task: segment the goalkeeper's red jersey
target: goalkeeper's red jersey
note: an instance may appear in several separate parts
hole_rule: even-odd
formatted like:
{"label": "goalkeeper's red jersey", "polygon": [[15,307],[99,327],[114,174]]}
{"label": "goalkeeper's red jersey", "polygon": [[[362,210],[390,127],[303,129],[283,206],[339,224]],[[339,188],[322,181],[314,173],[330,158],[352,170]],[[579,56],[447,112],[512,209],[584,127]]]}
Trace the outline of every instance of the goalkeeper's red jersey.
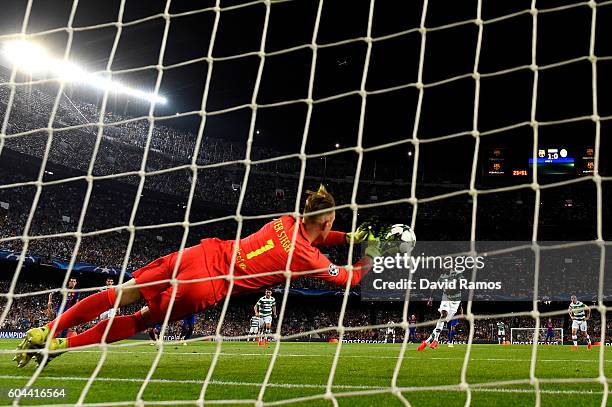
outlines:
{"label": "goalkeeper's red jersey", "polygon": [[[346,284],[349,278],[349,270],[333,263],[321,253],[317,246],[329,246],[346,244],[345,232],[331,231],[325,240],[311,243],[308,239],[302,221],[286,215],[267,223],[257,232],[240,240],[234,268],[234,290],[241,292],[262,288],[284,282],[286,278],[283,273],[265,274],[286,270],[294,236],[294,230],[298,229],[289,269],[293,279],[304,277],[322,279],[341,286]],[[229,274],[235,241],[224,241],[217,239],[204,239],[200,243],[204,249],[207,266],[219,274]],[[365,257],[353,265],[353,273],[350,286],[356,285],[372,266],[369,257]],[[219,250],[215,255],[209,257],[209,252]]]}
{"label": "goalkeeper's red jersey", "polygon": [[[334,264],[323,255],[316,246],[345,244],[345,233],[331,231],[325,240],[311,244],[307,237],[302,222],[290,216],[284,216],[266,224],[257,232],[240,240],[234,268],[234,287],[232,293],[237,294],[284,282],[290,252],[292,256],[290,267],[291,278],[316,278],[325,280],[341,286],[349,282],[349,273],[347,269]],[[230,272],[235,240],[203,239],[199,245],[184,249],[174,278],[178,280],[171,316],[172,321],[200,311],[224,299],[229,291],[230,281],[226,277]],[[163,319],[172,300],[174,289],[170,282],[180,253],[175,252],[154,261],[133,273],[141,295],[146,300],[153,319],[158,322]],[[371,267],[370,257],[365,257],[353,265],[351,285],[356,285]],[[293,252],[292,247],[293,234],[297,227],[297,233]]]}

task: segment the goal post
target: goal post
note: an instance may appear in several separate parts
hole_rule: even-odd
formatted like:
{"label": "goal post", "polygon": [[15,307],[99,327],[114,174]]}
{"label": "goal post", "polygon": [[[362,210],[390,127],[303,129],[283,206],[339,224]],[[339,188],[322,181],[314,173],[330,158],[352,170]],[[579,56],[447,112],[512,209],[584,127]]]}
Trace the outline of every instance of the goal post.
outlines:
{"label": "goal post", "polygon": [[[511,344],[533,344],[534,331],[536,331],[538,335],[538,344],[542,344],[546,343],[546,338],[547,328],[539,328],[535,330],[535,328],[511,328],[511,332],[510,339]],[[562,345],[564,336],[564,328],[553,328],[553,338],[549,343],[557,344]]]}

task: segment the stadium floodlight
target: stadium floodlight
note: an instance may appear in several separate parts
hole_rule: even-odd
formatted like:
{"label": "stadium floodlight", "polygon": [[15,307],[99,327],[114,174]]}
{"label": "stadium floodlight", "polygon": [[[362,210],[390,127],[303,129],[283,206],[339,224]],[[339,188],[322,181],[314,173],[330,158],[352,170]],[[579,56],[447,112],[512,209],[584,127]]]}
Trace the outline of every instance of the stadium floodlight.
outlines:
{"label": "stadium floodlight", "polygon": [[55,76],[66,82],[78,82],[117,94],[121,94],[134,97],[145,100],[151,103],[158,103],[163,104],[167,103],[167,99],[161,96],[129,87],[116,81],[111,80],[98,74],[89,73],[80,67],[67,61],[51,57],[45,49],[38,45],[29,41],[23,40],[14,40],[12,41],[7,41],[3,44],[2,53],[5,59],[20,71],[33,75],[46,73],[50,73]]}

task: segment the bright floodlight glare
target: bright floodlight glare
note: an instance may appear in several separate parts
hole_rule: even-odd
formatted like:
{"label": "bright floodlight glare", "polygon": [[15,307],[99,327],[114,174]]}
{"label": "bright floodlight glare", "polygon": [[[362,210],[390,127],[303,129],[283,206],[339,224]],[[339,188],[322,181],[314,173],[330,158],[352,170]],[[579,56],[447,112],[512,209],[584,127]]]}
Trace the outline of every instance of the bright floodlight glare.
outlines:
{"label": "bright floodlight glare", "polygon": [[167,99],[163,97],[126,86],[118,82],[103,77],[99,75],[89,73],[76,65],[49,56],[45,49],[31,42],[23,40],[5,41],[2,48],[2,53],[7,60],[15,66],[18,70],[31,74],[39,74],[45,72],[51,73],[67,82],[77,82],[81,83],[114,93],[127,95],[146,100],[152,103],[158,103],[163,104],[167,103]]}
{"label": "bright floodlight glare", "polygon": [[3,52],[7,59],[11,62],[20,70],[32,73],[44,70],[46,65],[51,61],[45,50],[37,45],[26,41],[9,41],[4,43]]}

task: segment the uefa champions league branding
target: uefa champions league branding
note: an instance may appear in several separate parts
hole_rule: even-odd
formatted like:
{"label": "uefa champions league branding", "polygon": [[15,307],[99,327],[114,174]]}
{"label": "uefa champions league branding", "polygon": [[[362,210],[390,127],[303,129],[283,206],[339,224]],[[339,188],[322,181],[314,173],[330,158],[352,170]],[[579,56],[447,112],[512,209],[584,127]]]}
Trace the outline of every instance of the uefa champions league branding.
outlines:
{"label": "uefa champions league branding", "polygon": [[[573,292],[578,292],[581,298],[597,298],[599,281],[580,278],[591,271],[595,272],[600,268],[599,249],[595,243],[583,242],[568,246],[552,242],[455,242],[434,242],[420,241],[415,244],[412,250],[407,250],[394,242],[383,242],[381,249],[381,256],[374,258],[371,271],[361,281],[361,293],[363,301],[401,301],[410,300],[425,301],[433,296],[450,295],[458,300],[491,301],[532,301],[536,298],[542,301],[565,300]],[[610,286],[612,281],[606,281],[603,286]],[[538,287],[538,293],[534,292],[534,287]]]}

